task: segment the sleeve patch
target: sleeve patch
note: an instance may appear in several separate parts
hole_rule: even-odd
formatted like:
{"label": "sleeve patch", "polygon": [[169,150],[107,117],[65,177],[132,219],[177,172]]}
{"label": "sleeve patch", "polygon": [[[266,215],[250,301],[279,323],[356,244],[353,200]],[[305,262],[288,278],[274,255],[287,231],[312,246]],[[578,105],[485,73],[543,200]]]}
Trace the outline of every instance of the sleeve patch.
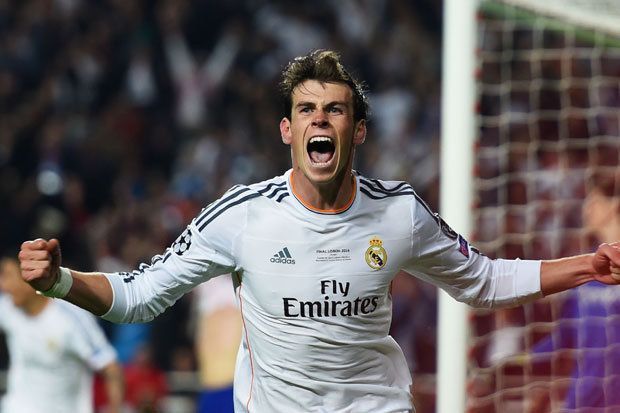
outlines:
{"label": "sleeve patch", "polygon": [[172,245],[172,249],[176,254],[180,256],[184,254],[191,246],[191,242],[192,234],[188,227],[176,240]]}
{"label": "sleeve patch", "polygon": [[470,253],[469,252],[469,246],[467,241],[460,235],[458,235],[459,248],[459,252],[467,258],[469,258]]}

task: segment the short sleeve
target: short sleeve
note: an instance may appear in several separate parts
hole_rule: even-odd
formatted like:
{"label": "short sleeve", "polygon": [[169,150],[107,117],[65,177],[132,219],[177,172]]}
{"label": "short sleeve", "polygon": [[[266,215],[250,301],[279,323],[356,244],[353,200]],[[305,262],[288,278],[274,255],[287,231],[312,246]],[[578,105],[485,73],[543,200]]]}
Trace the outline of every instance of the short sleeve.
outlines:
{"label": "short sleeve", "polygon": [[61,310],[67,314],[68,320],[72,325],[68,331],[69,337],[69,347],[73,353],[94,371],[99,371],[117,359],[117,355],[115,350],[109,342],[97,320],[93,315],[70,304],[63,302],[58,302],[63,308]]}

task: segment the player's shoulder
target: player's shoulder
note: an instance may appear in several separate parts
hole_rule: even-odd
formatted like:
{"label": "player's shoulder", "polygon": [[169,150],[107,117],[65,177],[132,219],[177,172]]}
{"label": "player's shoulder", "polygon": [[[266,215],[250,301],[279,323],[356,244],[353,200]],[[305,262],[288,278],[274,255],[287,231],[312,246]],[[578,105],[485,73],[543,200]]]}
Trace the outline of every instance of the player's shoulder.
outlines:
{"label": "player's shoulder", "polygon": [[414,216],[424,216],[429,215],[434,219],[439,219],[437,214],[432,210],[424,199],[420,197],[409,182],[401,180],[386,180],[370,178],[357,174],[360,185],[360,193],[372,202],[377,202],[388,203],[391,205],[400,205],[412,209]]}
{"label": "player's shoulder", "polygon": [[1,309],[0,314],[6,314],[13,309],[13,306],[11,298],[7,294],[3,293],[0,290],[0,311]]}
{"label": "player's shoulder", "polygon": [[22,310],[21,310],[14,304],[13,300],[10,295],[6,293],[0,292],[0,318],[4,317],[7,318],[11,316],[14,316],[18,314],[23,314]]}
{"label": "player's shoulder", "polygon": [[281,175],[263,181],[248,185],[249,190],[253,191],[263,198],[279,203],[291,194],[287,183],[287,174]]}
{"label": "player's shoulder", "polygon": [[234,186],[227,191],[216,202],[233,204],[239,204],[259,198],[267,199],[279,202],[290,194],[287,183],[286,175],[281,175],[260,182],[249,184],[239,184]]}
{"label": "player's shoulder", "polygon": [[286,175],[281,175],[270,179],[248,185],[240,184],[234,186],[224,193],[221,197],[204,208],[195,220],[195,225],[201,230],[217,219],[226,217],[230,220],[236,220],[239,215],[250,205],[255,202],[266,202],[281,203],[281,201],[290,195],[287,183]]}
{"label": "player's shoulder", "polygon": [[365,196],[373,200],[381,200],[399,197],[418,197],[411,184],[405,181],[397,180],[386,180],[366,177],[358,173],[357,176],[360,186],[360,192]]}

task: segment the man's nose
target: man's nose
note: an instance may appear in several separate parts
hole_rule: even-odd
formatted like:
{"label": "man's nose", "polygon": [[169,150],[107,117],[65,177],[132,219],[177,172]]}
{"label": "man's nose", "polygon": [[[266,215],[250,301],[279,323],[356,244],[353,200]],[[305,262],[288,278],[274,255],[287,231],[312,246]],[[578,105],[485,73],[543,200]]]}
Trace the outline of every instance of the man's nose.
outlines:
{"label": "man's nose", "polygon": [[327,117],[324,111],[320,110],[318,110],[315,115],[312,121],[312,126],[323,128],[327,126],[328,122]]}

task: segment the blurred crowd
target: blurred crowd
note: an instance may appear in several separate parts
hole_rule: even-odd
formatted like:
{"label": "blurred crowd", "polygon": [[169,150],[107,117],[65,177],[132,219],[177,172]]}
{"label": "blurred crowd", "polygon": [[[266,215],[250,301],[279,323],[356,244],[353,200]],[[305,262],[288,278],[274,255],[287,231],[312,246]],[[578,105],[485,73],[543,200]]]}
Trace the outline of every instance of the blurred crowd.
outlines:
{"label": "blurred crowd", "polygon": [[[441,0],[321,0],[301,2],[256,0],[197,1],[181,0],[25,0],[19,2],[0,0],[0,215],[0,251],[14,251],[25,239],[59,237],[65,265],[88,271],[121,271],[132,269],[169,246],[196,213],[234,184],[255,182],[278,175],[290,167],[288,149],[280,140],[278,124],[282,114],[276,91],[279,73],[291,58],[317,48],[337,49],[352,72],[368,86],[372,114],[367,141],[358,153],[355,168],[365,175],[389,179],[407,179],[435,211],[438,207],[438,172]],[[193,353],[192,297],[191,293],[149,325],[129,328],[106,325],[123,362],[144,358],[145,347],[156,366],[166,371],[190,371],[195,368]],[[407,354],[412,370],[434,373],[434,291],[409,278],[398,278],[394,292],[394,334]]]}

